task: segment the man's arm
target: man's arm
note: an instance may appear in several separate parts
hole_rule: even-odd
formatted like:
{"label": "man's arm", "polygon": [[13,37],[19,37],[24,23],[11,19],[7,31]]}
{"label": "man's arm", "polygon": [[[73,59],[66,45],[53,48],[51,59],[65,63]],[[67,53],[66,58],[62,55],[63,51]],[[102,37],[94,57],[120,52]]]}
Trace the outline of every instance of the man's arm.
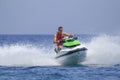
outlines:
{"label": "man's arm", "polygon": [[53,43],[56,43],[57,42],[56,38],[56,34],[54,34],[54,39]]}
{"label": "man's arm", "polygon": [[64,31],[64,35],[67,36],[74,36],[74,34],[69,34],[65,32]]}

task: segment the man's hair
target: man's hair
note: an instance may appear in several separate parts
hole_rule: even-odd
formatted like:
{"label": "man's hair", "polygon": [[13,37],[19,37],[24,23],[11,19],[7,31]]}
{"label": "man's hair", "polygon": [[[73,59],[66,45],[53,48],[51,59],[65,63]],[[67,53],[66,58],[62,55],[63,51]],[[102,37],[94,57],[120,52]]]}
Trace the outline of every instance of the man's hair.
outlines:
{"label": "man's hair", "polygon": [[58,30],[59,30],[64,27],[60,26],[59,25]]}

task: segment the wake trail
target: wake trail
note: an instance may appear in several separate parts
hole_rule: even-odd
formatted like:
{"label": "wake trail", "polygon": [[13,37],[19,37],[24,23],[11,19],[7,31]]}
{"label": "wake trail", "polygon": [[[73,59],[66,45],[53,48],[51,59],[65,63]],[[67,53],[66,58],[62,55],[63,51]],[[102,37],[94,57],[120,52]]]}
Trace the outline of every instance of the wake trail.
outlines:
{"label": "wake trail", "polygon": [[120,64],[120,37],[118,36],[101,35],[93,38],[92,38],[90,42],[86,44],[86,45],[88,49],[86,60],[86,61],[81,64],[88,65],[93,65],[91,64],[98,65],[113,65]]}
{"label": "wake trail", "polygon": [[9,46],[5,45],[7,46],[0,47],[0,65],[5,66],[53,66],[58,65],[54,58],[55,57],[55,53],[54,53],[53,49],[49,49],[48,51],[48,48],[44,47],[37,47],[29,45],[13,45]]}

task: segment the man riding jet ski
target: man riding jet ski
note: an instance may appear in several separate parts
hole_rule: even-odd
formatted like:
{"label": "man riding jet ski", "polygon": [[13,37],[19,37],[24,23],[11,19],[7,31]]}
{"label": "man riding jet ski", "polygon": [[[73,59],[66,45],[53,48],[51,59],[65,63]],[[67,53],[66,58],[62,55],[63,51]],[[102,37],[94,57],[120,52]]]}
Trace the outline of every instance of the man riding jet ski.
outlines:
{"label": "man riding jet ski", "polygon": [[[69,35],[68,37],[62,37],[64,36],[58,37],[58,36],[56,37],[60,39],[56,39],[55,38],[56,36],[53,38],[56,40],[60,40],[57,42],[57,46],[59,47],[55,48],[55,52],[58,53],[55,58],[59,61],[60,64],[65,65],[72,65],[77,64],[85,60],[86,54],[86,52],[87,48],[85,46],[81,45],[79,39],[78,41],[77,37],[73,37],[73,35]],[[62,45],[63,47],[61,50]],[[58,29],[59,31],[59,28]]]}
{"label": "man riding jet ski", "polygon": [[63,32],[63,27],[61,25],[59,28],[58,26],[58,31],[54,36],[54,43],[58,44],[57,45],[57,48],[55,48],[55,52],[57,53],[61,50],[62,46],[62,43],[59,41],[62,40],[64,37],[69,36],[69,37],[72,36],[70,37],[75,36],[73,34],[69,34],[65,32]]}

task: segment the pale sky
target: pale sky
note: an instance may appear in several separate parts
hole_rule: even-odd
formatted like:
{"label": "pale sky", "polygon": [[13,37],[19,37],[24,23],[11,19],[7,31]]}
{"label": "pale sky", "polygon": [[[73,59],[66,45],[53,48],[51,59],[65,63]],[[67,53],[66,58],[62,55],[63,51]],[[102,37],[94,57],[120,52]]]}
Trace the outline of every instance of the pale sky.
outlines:
{"label": "pale sky", "polygon": [[67,33],[84,34],[104,33],[109,34],[120,34],[120,0],[0,0],[0,34],[54,34],[57,30],[58,26],[62,25],[64,27],[64,31],[69,32]]}

